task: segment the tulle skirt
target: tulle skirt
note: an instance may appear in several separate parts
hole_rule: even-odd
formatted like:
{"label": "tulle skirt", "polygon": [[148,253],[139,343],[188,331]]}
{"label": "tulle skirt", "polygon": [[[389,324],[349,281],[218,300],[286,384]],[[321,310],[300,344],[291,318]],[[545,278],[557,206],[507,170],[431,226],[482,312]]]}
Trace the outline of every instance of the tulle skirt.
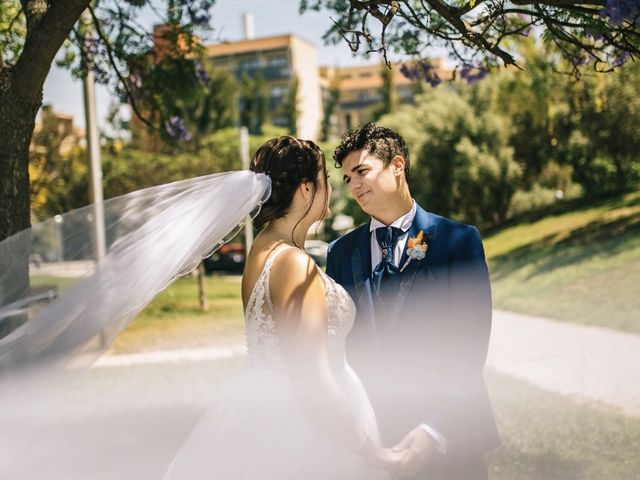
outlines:
{"label": "tulle skirt", "polygon": [[[360,456],[349,451],[335,442],[317,422],[309,416],[294,393],[287,371],[252,365],[244,368],[233,382],[226,397],[218,406],[208,409],[174,459],[164,480],[222,479],[227,480],[343,480],[386,480],[390,477],[384,471],[368,467]],[[360,380],[346,363],[334,373],[347,398],[356,419],[374,442],[380,441],[373,409]]]}

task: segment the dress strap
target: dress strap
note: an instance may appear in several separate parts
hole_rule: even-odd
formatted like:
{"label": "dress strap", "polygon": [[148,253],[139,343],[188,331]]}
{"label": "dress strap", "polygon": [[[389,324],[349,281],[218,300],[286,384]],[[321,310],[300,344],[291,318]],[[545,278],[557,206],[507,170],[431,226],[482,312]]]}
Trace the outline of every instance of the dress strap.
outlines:
{"label": "dress strap", "polygon": [[275,260],[282,252],[288,248],[296,248],[292,246],[287,244],[279,244],[269,255],[265,262],[264,271],[264,277],[265,295],[266,301],[272,316],[275,314],[272,303],[271,298],[269,286],[269,282],[270,272],[272,267]]}
{"label": "dress strap", "polygon": [[267,258],[265,262],[264,269],[267,273],[270,271],[276,258],[288,247],[294,248],[293,246],[286,244],[281,244],[276,247],[269,253]]}

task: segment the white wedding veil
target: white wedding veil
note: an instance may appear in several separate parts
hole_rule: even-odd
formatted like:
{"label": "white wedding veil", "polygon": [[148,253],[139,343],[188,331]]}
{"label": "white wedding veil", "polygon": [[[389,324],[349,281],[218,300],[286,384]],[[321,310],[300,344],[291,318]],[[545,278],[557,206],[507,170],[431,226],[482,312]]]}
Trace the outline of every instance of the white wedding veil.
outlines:
{"label": "white wedding veil", "polygon": [[[96,238],[93,234],[93,205],[88,206],[45,221],[0,242],[0,258],[5,267],[0,272],[0,322],[22,317],[23,324],[0,340],[0,373],[35,366],[43,367],[81,361],[83,349],[98,338],[104,348],[130,322],[155,295],[164,289],[178,276],[191,272],[199,262],[237,234],[246,218],[257,214],[261,205],[270,196],[270,180],[268,176],[248,171],[236,171],[199,177],[136,191],[104,202],[104,211],[107,252],[98,263],[92,261]],[[61,291],[55,285],[47,290],[46,281],[51,275],[42,265],[54,268],[58,264],[58,270],[66,268],[85,269],[85,274]],[[39,273],[32,276],[31,286],[21,285],[16,280],[16,272],[6,266],[13,264],[18,268],[29,260],[30,270]],[[64,262],[46,262],[53,255]],[[90,357],[95,357],[96,348],[92,347],[88,353]]]}
{"label": "white wedding veil", "polygon": [[0,341],[0,477],[4,479],[3,470],[14,456],[26,456],[29,439],[27,424],[39,415],[44,416],[65,379],[87,369],[108,347],[120,331],[161,291],[179,276],[191,272],[199,262],[237,234],[248,217],[255,217],[271,192],[271,179],[264,174],[247,171],[235,171],[194,178],[145,189],[107,200],[103,203],[105,255],[98,261],[93,260],[97,242],[94,225],[96,205],[91,205],[40,223],[0,242],[0,332],[5,331]]}

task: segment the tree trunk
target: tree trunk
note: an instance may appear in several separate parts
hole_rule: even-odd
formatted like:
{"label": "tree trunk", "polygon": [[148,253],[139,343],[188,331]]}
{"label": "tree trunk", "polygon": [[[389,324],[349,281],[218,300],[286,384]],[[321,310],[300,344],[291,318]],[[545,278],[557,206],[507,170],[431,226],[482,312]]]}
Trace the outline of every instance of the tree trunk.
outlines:
{"label": "tree trunk", "polygon": [[[21,4],[27,25],[27,32],[18,61],[12,65],[5,64],[0,56],[0,241],[30,226],[29,149],[36,116],[42,102],[43,85],[55,56],[82,13],[89,6],[90,0],[72,0],[52,2],[43,0],[31,1],[22,0]],[[25,295],[29,287],[29,268],[30,238],[26,238],[10,248],[11,255],[0,255],[0,305],[6,305]],[[25,320],[26,314],[7,319],[0,319],[0,338],[8,333]]]}
{"label": "tree trunk", "polygon": [[627,182],[627,178],[625,174],[625,170],[623,162],[621,158],[623,156],[619,153],[614,151],[612,157],[615,168],[616,176],[616,190],[620,192],[626,191],[628,187]]}
{"label": "tree trunk", "polygon": [[204,263],[201,261],[197,269],[198,293],[199,300],[199,304],[201,311],[205,312],[209,311],[209,306],[206,294],[205,283],[205,272]]}
{"label": "tree trunk", "polygon": [[[30,227],[29,176],[28,170],[29,154],[29,147],[37,113],[41,104],[42,92],[34,98],[26,98],[15,93],[8,70],[3,70],[0,74],[0,241]],[[25,295],[26,291],[29,287],[29,263],[30,237],[21,240],[10,246],[10,254],[0,255],[0,305],[6,305]],[[26,316],[21,314],[0,320],[0,338],[11,332],[26,320]]]}
{"label": "tree trunk", "polygon": [[29,179],[28,167],[29,157],[29,147],[37,113],[41,105],[42,91],[34,98],[22,97],[15,92],[8,72],[2,72],[0,76],[0,241],[30,226]]}

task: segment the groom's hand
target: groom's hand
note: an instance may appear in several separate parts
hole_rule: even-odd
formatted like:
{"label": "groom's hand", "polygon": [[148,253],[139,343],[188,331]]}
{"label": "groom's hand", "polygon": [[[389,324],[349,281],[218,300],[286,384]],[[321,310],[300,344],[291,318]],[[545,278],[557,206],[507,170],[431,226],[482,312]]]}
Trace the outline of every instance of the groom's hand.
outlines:
{"label": "groom's hand", "polygon": [[401,461],[393,471],[395,477],[409,477],[417,474],[426,464],[431,456],[435,448],[435,441],[422,428],[417,427],[406,435],[403,440],[391,450],[398,452],[402,455]]}

